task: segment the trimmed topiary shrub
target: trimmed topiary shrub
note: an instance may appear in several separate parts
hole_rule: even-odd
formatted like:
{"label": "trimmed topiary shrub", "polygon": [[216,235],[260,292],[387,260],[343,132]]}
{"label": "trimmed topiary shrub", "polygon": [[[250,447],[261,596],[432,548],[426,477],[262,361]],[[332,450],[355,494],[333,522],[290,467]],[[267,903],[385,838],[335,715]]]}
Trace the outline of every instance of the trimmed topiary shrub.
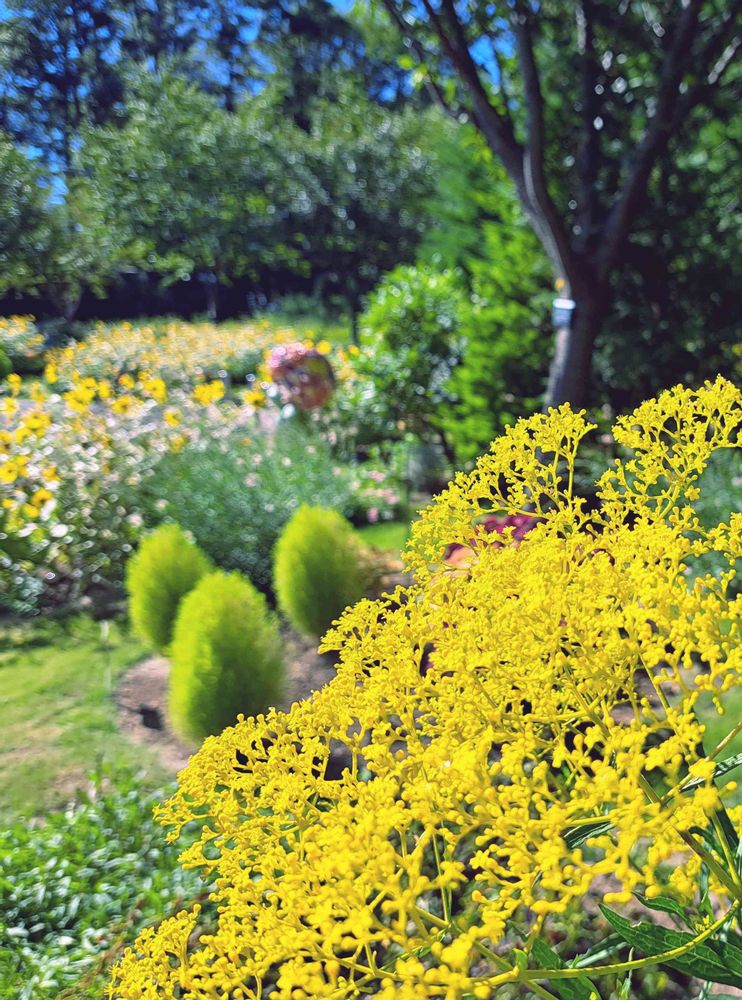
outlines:
{"label": "trimmed topiary shrub", "polygon": [[170,710],[173,725],[183,737],[195,741],[220,732],[226,727],[235,723],[238,714],[255,715],[274,705],[282,692],[284,676],[281,642],[276,617],[269,612],[265,598],[247,579],[236,573],[214,572],[204,577],[182,602],[177,617],[171,649]]}
{"label": "trimmed topiary shrub", "polygon": [[135,632],[159,651],[165,651],[170,643],[178,607],[182,599],[212,567],[209,559],[177,524],[163,524],[146,537],[127,565],[126,579],[130,617]]}
{"label": "trimmed topiary shrub", "polygon": [[277,544],[274,559],[274,586],[279,606],[297,631],[320,637],[348,605],[355,603],[364,595],[370,580],[370,567],[365,547],[348,522],[333,510],[303,505],[291,518]]}

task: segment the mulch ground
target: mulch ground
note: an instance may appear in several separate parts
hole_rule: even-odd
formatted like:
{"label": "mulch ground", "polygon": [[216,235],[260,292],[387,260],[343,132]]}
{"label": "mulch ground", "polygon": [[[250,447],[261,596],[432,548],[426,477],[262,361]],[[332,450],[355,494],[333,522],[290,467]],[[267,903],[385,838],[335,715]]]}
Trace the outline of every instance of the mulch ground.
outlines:
{"label": "mulch ground", "polygon": [[[169,662],[166,658],[158,656],[149,658],[133,666],[122,677],[115,693],[119,729],[134,741],[146,745],[155,753],[164,769],[174,774],[182,769],[196,748],[185,745],[173,731],[168,718],[167,705]],[[317,642],[300,636],[287,626],[283,626],[282,635],[287,667],[287,681],[284,701],[275,707],[286,709],[295,702],[303,700],[330,680],[334,674],[335,659],[329,654],[321,655],[317,653]],[[401,561],[389,556],[380,556],[379,592],[392,591],[396,586],[409,584],[411,578],[403,573]]]}
{"label": "mulch ground", "polygon": [[[184,767],[195,748],[186,746],[173,731],[168,718],[167,701],[170,664],[166,658],[158,656],[149,658],[135,665],[123,675],[115,694],[119,726],[121,730],[134,741],[148,746],[157,756],[164,769],[175,774]],[[293,702],[305,699],[334,676],[334,659],[330,656],[317,654],[315,640],[304,640],[287,628],[283,635],[287,666],[286,696],[278,708],[287,709]]]}

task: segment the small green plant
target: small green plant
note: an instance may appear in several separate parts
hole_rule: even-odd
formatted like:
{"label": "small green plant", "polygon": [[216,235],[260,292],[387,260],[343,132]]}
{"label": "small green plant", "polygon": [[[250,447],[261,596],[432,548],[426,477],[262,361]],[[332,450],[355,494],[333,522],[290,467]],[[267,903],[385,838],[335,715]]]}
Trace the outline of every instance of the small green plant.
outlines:
{"label": "small green plant", "polygon": [[152,812],[164,794],[150,792],[128,771],[97,775],[93,784],[64,810],[49,813],[41,824],[20,820],[0,831],[0,997],[18,1000],[54,1000],[61,996],[90,1000],[102,998],[108,961],[145,926],[178,910],[185,900],[197,898],[200,888],[198,877],[177,867],[178,848],[162,843]]}
{"label": "small green plant", "polygon": [[322,439],[288,423],[279,426],[273,436],[254,432],[247,441],[243,428],[227,435],[212,433],[178,452],[165,454],[152,479],[150,508],[145,516],[149,523],[157,523],[165,516],[186,528],[218,568],[243,573],[263,592],[271,593],[271,555],[283,527],[302,502],[315,502],[350,513],[354,505],[349,471],[334,461],[330,449]]}
{"label": "small green plant", "polygon": [[236,573],[214,572],[204,577],[183,601],[178,612],[171,649],[170,712],[175,729],[188,740],[200,740],[235,723],[238,714],[251,715],[262,712],[275,703],[282,692],[284,673],[277,618],[269,612],[265,598],[248,580]]}
{"label": "small green plant", "polygon": [[356,602],[363,596],[370,581],[370,566],[363,544],[348,522],[333,510],[303,505],[288,523],[276,547],[274,563],[274,585],[279,606],[296,630],[320,637],[347,606]]}
{"label": "small green plant", "polygon": [[127,566],[126,582],[131,620],[135,632],[159,651],[165,651],[170,643],[178,607],[183,598],[212,567],[208,558],[177,524],[163,524],[145,538]]}

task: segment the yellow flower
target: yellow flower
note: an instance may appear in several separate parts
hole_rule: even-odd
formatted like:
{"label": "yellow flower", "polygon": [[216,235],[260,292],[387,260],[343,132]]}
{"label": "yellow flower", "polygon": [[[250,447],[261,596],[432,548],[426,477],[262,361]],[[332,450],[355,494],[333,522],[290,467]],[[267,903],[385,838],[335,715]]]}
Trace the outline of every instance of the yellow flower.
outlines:
{"label": "yellow flower", "polygon": [[256,409],[262,408],[266,402],[266,396],[263,390],[257,389],[252,389],[244,392],[243,399],[246,404]]}
{"label": "yellow flower", "polygon": [[53,494],[47,489],[42,487],[36,490],[31,497],[31,502],[35,507],[40,508],[48,501],[53,499]]}
{"label": "yellow flower", "polygon": [[124,394],[114,399],[111,405],[111,410],[117,414],[126,414],[138,403],[135,397],[129,394]]}
{"label": "yellow flower", "polygon": [[224,383],[218,379],[210,382],[197,385],[193,391],[193,397],[195,401],[203,405],[207,405],[215,403],[223,398],[225,391]]}

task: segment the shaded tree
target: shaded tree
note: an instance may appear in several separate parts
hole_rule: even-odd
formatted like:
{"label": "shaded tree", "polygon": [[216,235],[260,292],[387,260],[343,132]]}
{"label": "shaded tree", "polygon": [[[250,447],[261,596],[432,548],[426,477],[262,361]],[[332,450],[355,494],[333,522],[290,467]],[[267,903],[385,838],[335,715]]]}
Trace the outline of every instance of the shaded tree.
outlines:
{"label": "shaded tree", "polygon": [[42,187],[42,172],[13,143],[10,138],[0,132],[0,296],[11,290],[20,293],[34,292],[40,282],[38,251],[47,239],[48,225],[47,203],[48,194]]}
{"label": "shaded tree", "polygon": [[413,260],[419,242],[432,222],[429,201],[435,186],[435,159],[436,137],[440,135],[444,125],[436,108],[423,113],[410,109],[390,112],[374,103],[356,88],[349,87],[335,99],[316,103],[309,137],[302,144],[304,162],[311,178],[309,190],[313,205],[305,233],[310,261],[318,286],[338,291],[347,301],[354,323],[364,295],[377,284],[382,274],[399,263]]}
{"label": "shaded tree", "polygon": [[406,40],[411,54],[426,71],[442,104],[468,113],[507,172],[528,220],[548,256],[558,288],[577,302],[573,323],[558,330],[546,398],[547,404],[585,401],[595,342],[615,304],[615,281],[625,259],[627,244],[638,224],[656,171],[663,161],[668,175],[677,170],[675,138],[691,130],[699,114],[720,115],[719,95],[741,82],[737,54],[742,41],[740,0],[642,3],[630,0],[619,6],[609,0],[492,3],[440,0],[383,0],[383,5]]}
{"label": "shaded tree", "polygon": [[259,98],[233,115],[217,107],[215,100],[174,74],[156,78],[143,74],[130,98],[126,127],[110,127],[87,131],[80,159],[93,190],[99,218],[112,237],[117,262],[159,274],[167,281],[199,279],[205,282],[208,312],[216,315],[218,284],[256,273],[262,265],[297,261],[298,253],[275,202],[289,197],[290,186],[272,149],[284,141],[277,134],[267,135]]}

